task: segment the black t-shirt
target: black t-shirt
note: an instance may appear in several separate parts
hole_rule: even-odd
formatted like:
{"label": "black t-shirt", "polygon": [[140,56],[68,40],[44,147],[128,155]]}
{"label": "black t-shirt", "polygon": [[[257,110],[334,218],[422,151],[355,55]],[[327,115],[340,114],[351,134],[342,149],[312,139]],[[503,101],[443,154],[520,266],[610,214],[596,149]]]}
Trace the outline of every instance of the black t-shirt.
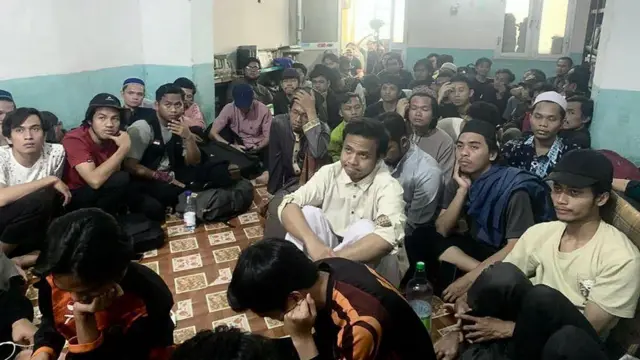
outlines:
{"label": "black t-shirt", "polygon": [[575,144],[584,149],[588,149],[591,148],[591,138],[590,133],[588,129],[583,127],[582,129],[572,130],[564,130],[560,131],[559,136],[567,141],[564,142]]}
{"label": "black t-shirt", "polygon": [[368,118],[376,118],[380,115],[384,113],[385,113],[384,104],[382,101],[380,101],[368,106],[367,107],[365,111],[364,116]]}
{"label": "black t-shirt", "polygon": [[[529,228],[535,224],[534,216],[530,197],[527,191],[515,191],[511,196],[506,210],[503,216],[506,216],[504,220],[505,228],[504,232],[505,236],[504,243],[509,239],[517,239]],[[446,187],[444,195],[442,199],[441,208],[446,210],[453,200],[459,187],[456,181],[452,179]],[[477,239],[478,227],[474,218],[466,215],[466,206],[463,217],[468,225],[468,233],[472,238]]]}

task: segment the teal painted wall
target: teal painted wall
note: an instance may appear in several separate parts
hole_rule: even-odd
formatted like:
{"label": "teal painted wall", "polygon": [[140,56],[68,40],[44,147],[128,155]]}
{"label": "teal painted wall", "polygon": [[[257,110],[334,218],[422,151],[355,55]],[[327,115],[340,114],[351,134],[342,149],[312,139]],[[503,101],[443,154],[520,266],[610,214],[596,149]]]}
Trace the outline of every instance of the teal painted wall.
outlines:
{"label": "teal painted wall", "polygon": [[162,84],[173,81],[179,77],[187,77],[192,79],[198,87],[196,98],[207,120],[212,121],[214,106],[213,63],[189,66],[149,65],[132,65],[66,74],[48,75],[0,81],[0,88],[11,92],[18,106],[26,106],[53,112],[62,120],[66,128],[76,127],[82,120],[90,99],[96,94],[102,92],[108,92],[119,96],[123,80],[129,77],[138,77],[145,80],[147,87],[146,98],[155,99],[155,90]]}
{"label": "teal painted wall", "polygon": [[[424,58],[431,53],[444,54],[449,54],[454,57],[456,65],[461,66],[474,63],[478,58],[485,57],[493,59],[492,71],[503,68],[508,68],[515,74],[517,79],[521,78],[525,71],[534,68],[542,70],[549,76],[555,76],[555,72],[556,60],[550,60],[505,59],[494,59],[495,52],[491,49],[455,49],[435,48],[409,47],[406,51],[407,64],[404,66],[410,70],[418,59]],[[579,64],[582,54],[575,53],[570,55],[575,62]]]}
{"label": "teal painted wall", "polygon": [[592,137],[592,143],[594,148],[613,150],[640,166],[640,151],[638,151],[640,142],[640,109],[637,105],[640,101],[640,91],[636,91],[612,89],[602,89],[594,86],[592,90],[592,97],[595,102],[594,116],[590,130]]}

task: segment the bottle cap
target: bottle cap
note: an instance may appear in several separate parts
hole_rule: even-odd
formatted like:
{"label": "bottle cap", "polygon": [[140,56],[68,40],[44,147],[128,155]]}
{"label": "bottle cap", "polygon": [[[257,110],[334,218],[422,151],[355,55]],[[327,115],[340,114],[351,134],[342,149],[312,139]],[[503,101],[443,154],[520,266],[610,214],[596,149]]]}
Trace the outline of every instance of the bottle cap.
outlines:
{"label": "bottle cap", "polygon": [[190,196],[192,195],[192,191],[188,190],[186,191],[185,192],[185,196],[189,197]]}
{"label": "bottle cap", "polygon": [[425,266],[424,262],[417,262],[416,265],[416,270],[419,271],[423,271],[425,270]]}

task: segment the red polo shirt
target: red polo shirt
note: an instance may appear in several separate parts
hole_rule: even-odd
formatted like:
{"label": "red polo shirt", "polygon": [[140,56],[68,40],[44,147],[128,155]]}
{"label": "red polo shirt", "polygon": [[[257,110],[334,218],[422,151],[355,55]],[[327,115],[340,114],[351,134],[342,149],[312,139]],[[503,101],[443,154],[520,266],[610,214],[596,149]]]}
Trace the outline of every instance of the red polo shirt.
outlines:
{"label": "red polo shirt", "polygon": [[64,171],[64,181],[71,190],[81,188],[87,184],[74,167],[83,163],[92,162],[97,167],[104,162],[116,152],[118,148],[116,144],[111,140],[103,141],[102,145],[96,144],[91,137],[87,126],[81,126],[68,132],[62,140],[62,144],[66,153],[66,159]]}

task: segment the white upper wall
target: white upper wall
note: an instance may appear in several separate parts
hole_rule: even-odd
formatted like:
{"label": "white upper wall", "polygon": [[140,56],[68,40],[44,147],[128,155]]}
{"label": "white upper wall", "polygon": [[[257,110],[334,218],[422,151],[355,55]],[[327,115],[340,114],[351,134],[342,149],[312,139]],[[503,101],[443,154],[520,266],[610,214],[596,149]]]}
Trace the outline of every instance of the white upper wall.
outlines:
{"label": "white upper wall", "polygon": [[140,13],[139,20],[142,36],[142,47],[144,55],[144,64],[154,64],[188,66],[192,64],[191,56],[192,52],[191,31],[191,2],[187,0],[138,0]]}
{"label": "white upper wall", "polygon": [[[415,47],[461,49],[495,49],[498,39],[503,33],[502,25],[504,20],[504,0],[406,0],[406,8],[407,46]],[[572,36],[570,53],[581,53],[583,48],[588,17],[590,0],[576,0],[577,4],[576,17],[574,21],[574,32]],[[458,5],[458,12],[455,16],[451,14],[451,7]]]}
{"label": "white upper wall", "polygon": [[263,0],[260,4],[255,0],[212,0],[214,4],[214,49],[216,54],[225,54],[233,52],[241,45],[256,45],[259,49],[274,48],[284,45],[289,45],[290,41],[289,30],[289,0]]}

